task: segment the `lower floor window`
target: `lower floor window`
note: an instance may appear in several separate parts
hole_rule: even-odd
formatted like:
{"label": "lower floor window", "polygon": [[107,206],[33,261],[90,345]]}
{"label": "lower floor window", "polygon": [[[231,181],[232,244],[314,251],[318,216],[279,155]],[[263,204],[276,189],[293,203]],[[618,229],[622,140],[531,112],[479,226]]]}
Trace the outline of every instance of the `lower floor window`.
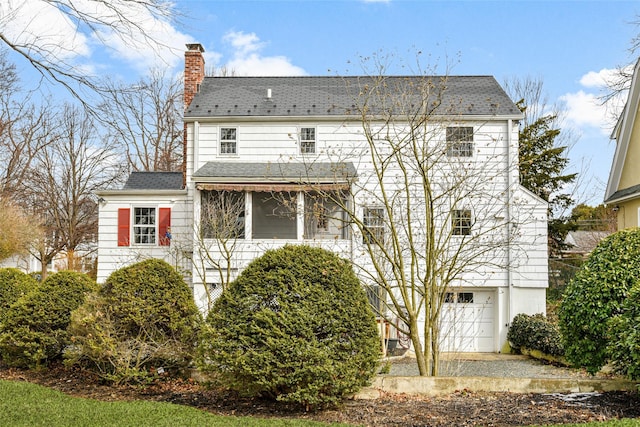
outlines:
{"label": "lower floor window", "polygon": [[297,206],[296,197],[296,193],[281,192],[275,193],[263,193],[257,192],[252,194],[252,237],[258,239],[297,239],[297,229],[296,212]]}
{"label": "lower floor window", "polygon": [[471,235],[472,217],[471,210],[463,209],[461,210],[454,210],[452,214],[452,231],[453,235]]}
{"label": "lower floor window", "polygon": [[447,292],[445,296],[445,303],[473,303],[474,301],[472,292]]}
{"label": "lower floor window", "polygon": [[134,218],[133,231],[134,243],[139,244],[156,244],[156,209],[149,207],[136,207],[134,210]]}

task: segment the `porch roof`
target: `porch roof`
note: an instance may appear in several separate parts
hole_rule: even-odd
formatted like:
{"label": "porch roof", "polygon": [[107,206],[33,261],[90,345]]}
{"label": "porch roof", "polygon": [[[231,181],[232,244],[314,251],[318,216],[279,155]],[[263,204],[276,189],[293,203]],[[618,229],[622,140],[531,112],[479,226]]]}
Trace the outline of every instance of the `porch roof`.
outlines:
{"label": "porch roof", "polygon": [[275,163],[271,162],[261,163],[227,162],[207,162],[193,174],[193,181],[200,183],[206,182],[227,183],[255,183],[270,184],[277,183],[282,184],[286,183],[300,185],[329,184],[348,183],[357,175],[354,165],[350,162],[324,163]]}

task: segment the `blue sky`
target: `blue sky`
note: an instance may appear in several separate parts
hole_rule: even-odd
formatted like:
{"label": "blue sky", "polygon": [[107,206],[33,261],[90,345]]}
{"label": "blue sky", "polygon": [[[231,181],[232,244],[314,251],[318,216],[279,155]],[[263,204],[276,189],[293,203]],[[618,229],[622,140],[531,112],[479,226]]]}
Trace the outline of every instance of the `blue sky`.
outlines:
{"label": "blue sky", "polygon": [[[422,67],[438,66],[437,72],[460,75],[493,75],[501,83],[507,78],[541,78],[550,103],[560,103],[568,113],[564,125],[579,137],[570,153],[573,168],[584,175],[580,198],[594,204],[601,203],[615,145],[609,140],[611,122],[604,109],[594,102],[602,89],[602,77],[618,66],[634,62],[628,51],[631,40],[640,30],[633,22],[640,19],[640,1],[441,1],[395,0],[379,1],[349,0],[317,1],[269,0],[259,1],[175,0],[175,9],[181,13],[178,23],[148,21],[144,24],[171,48],[155,52],[143,46],[125,46],[113,40],[106,50],[97,43],[95,35],[85,32],[78,37],[73,24],[52,18],[42,6],[43,0],[24,0],[25,6],[11,6],[22,2],[9,0],[9,5],[0,6],[0,21],[10,33],[11,27],[28,28],[25,22],[37,24],[37,19],[45,19],[49,28],[55,21],[59,27],[50,33],[62,43],[75,43],[67,53],[76,64],[95,74],[118,76],[130,81],[138,79],[153,64],[180,71],[185,43],[198,42],[205,46],[207,66],[226,66],[241,75],[328,75],[361,73],[360,58],[378,53],[395,57],[388,70],[388,74],[408,74],[419,50]],[[3,20],[11,7],[19,9],[18,18]]]}

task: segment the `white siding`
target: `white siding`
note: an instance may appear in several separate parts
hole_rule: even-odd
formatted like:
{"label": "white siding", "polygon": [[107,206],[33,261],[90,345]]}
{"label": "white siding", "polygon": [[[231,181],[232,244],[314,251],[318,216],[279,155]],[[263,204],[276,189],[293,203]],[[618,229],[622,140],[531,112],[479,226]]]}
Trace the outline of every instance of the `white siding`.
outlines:
{"label": "white siding", "polygon": [[[354,185],[355,206],[361,213],[362,206],[380,204],[375,181],[370,179],[373,171],[362,124],[356,121],[275,119],[267,121],[252,121],[217,118],[212,120],[187,123],[187,194],[178,199],[174,197],[113,195],[100,210],[100,235],[98,281],[103,281],[115,269],[141,258],[153,256],[165,259],[190,270],[193,282],[195,299],[201,309],[206,310],[212,302],[202,282],[215,283],[220,281],[214,268],[199,271],[203,254],[198,251],[196,227],[200,212],[199,195],[192,177],[194,172],[208,162],[268,162],[275,163],[352,162],[357,170],[358,178]],[[469,168],[478,179],[467,181],[463,188],[468,194],[461,198],[455,208],[471,209],[474,220],[473,233],[486,233],[486,239],[512,242],[512,246],[496,245],[496,249],[479,255],[478,264],[471,266],[460,278],[461,287],[493,296],[491,313],[483,318],[482,343],[469,347],[481,351],[499,351],[506,338],[507,325],[518,312],[536,312],[543,309],[547,272],[546,204],[518,186],[517,151],[518,127],[513,121],[496,118],[488,121],[458,120],[454,125],[474,127],[474,157],[453,159],[443,156],[432,177],[435,191],[448,186],[455,178],[455,168]],[[174,237],[170,248],[117,247],[117,209],[146,203],[172,208],[172,228]],[[301,236],[295,240],[241,239],[235,250],[231,268],[233,278],[252,260],[268,249],[291,243],[303,242],[328,248],[351,260],[363,271],[370,269],[368,258],[363,249],[362,236],[352,230],[349,240],[302,240]],[[233,155],[219,155],[219,136],[221,127],[237,128],[237,153]],[[316,131],[316,155],[300,155],[298,134],[300,127],[314,127]],[[451,201],[443,200],[437,207],[440,227],[450,227]],[[385,176],[385,184],[390,189],[404,189],[398,169],[391,168]],[[436,136],[429,144],[444,144],[446,122],[429,128]],[[193,263],[177,260],[176,255],[193,252]],[[213,241],[209,241],[211,254],[221,260]],[[420,178],[414,180],[419,186]]]}
{"label": "white siding", "polygon": [[[100,206],[98,230],[99,237],[98,250],[98,266],[97,279],[98,283],[103,283],[110,274],[115,270],[147,258],[156,258],[163,259],[175,266],[184,269],[190,265],[184,261],[184,249],[190,251],[191,244],[190,205],[184,195],[155,195],[151,191],[146,195],[102,195],[106,202]],[[118,209],[127,208],[133,212],[133,207],[171,208],[171,226],[172,238],[170,246],[148,245],[140,245],[118,246]]]}

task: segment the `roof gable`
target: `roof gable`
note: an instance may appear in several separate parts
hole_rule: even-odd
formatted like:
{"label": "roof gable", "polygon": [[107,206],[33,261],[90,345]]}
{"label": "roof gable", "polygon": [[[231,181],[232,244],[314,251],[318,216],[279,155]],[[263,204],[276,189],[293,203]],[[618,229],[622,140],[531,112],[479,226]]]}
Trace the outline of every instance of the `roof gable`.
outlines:
{"label": "roof gable", "polygon": [[638,82],[640,71],[640,58],[635,66],[631,86],[629,91],[628,98],[622,113],[612,135],[616,142],[616,147],[605,194],[605,200],[606,202],[619,198],[615,193],[625,190],[619,188],[627,155],[633,132],[634,123],[637,116],[640,98],[640,83]]}
{"label": "roof gable", "polygon": [[369,77],[360,76],[340,77],[322,76],[318,77],[206,77],[200,86],[200,90],[187,108],[184,118],[223,117],[280,117],[347,116],[354,113],[358,95],[363,88],[381,84],[376,79],[383,79],[385,88],[398,95],[416,94],[416,102],[420,96],[419,88],[429,84],[431,96],[427,105],[433,105],[435,114],[449,115],[500,116],[521,117],[521,112],[492,76],[405,76]]}

